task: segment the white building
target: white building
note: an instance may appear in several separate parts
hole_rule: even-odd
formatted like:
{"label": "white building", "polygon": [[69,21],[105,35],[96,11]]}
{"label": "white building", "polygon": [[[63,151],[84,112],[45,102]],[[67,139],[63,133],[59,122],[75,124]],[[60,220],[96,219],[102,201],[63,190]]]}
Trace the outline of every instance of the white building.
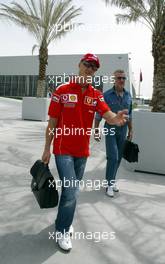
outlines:
{"label": "white building", "polygon": [[[38,56],[20,56],[14,57],[0,57],[0,96],[36,96],[36,88],[37,78],[39,66]],[[113,86],[111,78],[115,69],[122,69],[126,72],[127,78],[126,85],[126,89],[130,91],[134,97],[132,74],[130,66],[130,59],[128,54],[97,54],[100,60],[101,67],[96,74],[97,78],[94,78],[96,88],[106,90]],[[50,85],[56,87],[62,81],[68,81],[67,75],[71,76],[78,73],[78,64],[83,54],[78,55],[50,55],[49,57],[47,71],[47,87]]]}

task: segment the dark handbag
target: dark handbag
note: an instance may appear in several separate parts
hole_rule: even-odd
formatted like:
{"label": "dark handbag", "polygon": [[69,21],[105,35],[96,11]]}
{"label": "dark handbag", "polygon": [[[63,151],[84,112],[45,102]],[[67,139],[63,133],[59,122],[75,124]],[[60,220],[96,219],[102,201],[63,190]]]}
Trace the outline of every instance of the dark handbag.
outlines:
{"label": "dark handbag", "polygon": [[123,158],[127,160],[129,162],[138,162],[138,157],[139,149],[138,145],[128,140],[126,140],[124,144],[123,153]]}
{"label": "dark handbag", "polygon": [[58,202],[58,192],[56,188],[56,184],[54,178],[49,169],[49,168],[48,164],[44,164],[41,160],[37,160],[34,164],[30,170],[30,172],[33,178],[32,177],[31,185],[31,189],[41,209],[42,208],[52,208],[57,206]]}

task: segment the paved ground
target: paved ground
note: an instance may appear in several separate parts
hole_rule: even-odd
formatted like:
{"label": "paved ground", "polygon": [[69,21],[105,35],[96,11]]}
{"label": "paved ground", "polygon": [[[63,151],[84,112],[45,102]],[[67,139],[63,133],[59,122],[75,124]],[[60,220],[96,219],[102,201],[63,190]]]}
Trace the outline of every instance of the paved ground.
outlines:
{"label": "paved ground", "polygon": [[[29,173],[30,168],[36,159],[40,158],[43,149],[44,141],[44,132],[47,124],[33,121],[25,121],[21,120],[21,102],[13,99],[0,98],[0,250],[1,264],[51,264],[72,263],[80,264],[84,263],[89,264],[161,264],[165,264],[165,178],[162,176],[138,173],[127,171],[121,166],[118,176],[120,189],[120,193],[116,195],[114,199],[109,198],[104,194],[104,190],[95,190],[91,188],[84,188],[80,193],[77,209],[74,221],[74,227],[76,232],[84,232],[84,239],[73,239],[73,250],[68,254],[64,253],[59,250],[49,233],[53,234],[54,230],[54,220],[58,209],[50,209],[40,210],[30,190],[31,177]],[[92,140],[91,145],[92,154],[88,161],[84,179],[103,179],[105,171],[105,163],[104,142],[98,144]],[[108,239],[102,239],[98,243],[99,235],[103,235],[103,232],[115,232],[115,239],[109,235]],[[54,165],[53,155],[50,166],[55,177],[58,179],[57,172]]]}

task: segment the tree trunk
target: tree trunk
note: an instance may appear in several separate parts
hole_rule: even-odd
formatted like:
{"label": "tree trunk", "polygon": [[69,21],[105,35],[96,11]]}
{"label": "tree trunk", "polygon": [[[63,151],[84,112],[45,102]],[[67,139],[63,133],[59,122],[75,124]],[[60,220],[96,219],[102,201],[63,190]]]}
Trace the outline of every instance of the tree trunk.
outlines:
{"label": "tree trunk", "polygon": [[[165,112],[165,19],[164,20],[164,25],[162,25],[161,29],[162,30],[158,33],[153,34],[153,48],[152,52],[154,59],[154,72],[153,89],[152,102],[151,100],[152,111],[155,112]],[[165,18],[165,13],[164,12],[164,16]]]}
{"label": "tree trunk", "polygon": [[46,97],[46,81],[44,80],[38,80],[37,83],[37,97]]}
{"label": "tree trunk", "polygon": [[42,45],[41,46],[39,52],[39,78],[37,84],[37,97],[45,97],[46,95],[46,68],[48,64],[48,50],[46,46]]}

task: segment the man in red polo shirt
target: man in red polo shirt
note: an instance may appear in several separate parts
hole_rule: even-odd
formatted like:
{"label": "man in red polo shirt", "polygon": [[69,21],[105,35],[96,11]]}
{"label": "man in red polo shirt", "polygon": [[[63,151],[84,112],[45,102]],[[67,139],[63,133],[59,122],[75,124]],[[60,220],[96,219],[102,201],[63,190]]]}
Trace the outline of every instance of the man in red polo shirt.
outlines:
{"label": "man in red polo shirt", "polygon": [[[101,116],[105,119],[107,123],[112,124],[123,125],[127,119],[127,111],[122,111],[117,114],[113,113],[104,101],[104,98],[101,92],[93,88],[90,83],[91,78],[100,66],[99,60],[96,55],[87,53],[89,54],[84,55],[79,64],[79,75],[75,77],[73,82],[63,84],[58,87],[52,96],[51,102],[49,108],[48,114],[50,117],[46,132],[46,139],[44,151],[42,157],[43,163],[49,163],[51,154],[50,149],[52,140],[54,139],[53,144],[53,151],[59,176],[62,183],[62,190],[55,226],[57,237],[57,242],[60,248],[69,251],[72,247],[70,236],[70,231],[74,215],[76,204],[76,195],[78,190],[78,186],[77,182],[82,179],[87,159],[89,155],[89,143],[94,116],[95,112],[99,112]],[[71,184],[65,186],[66,179]]]}

